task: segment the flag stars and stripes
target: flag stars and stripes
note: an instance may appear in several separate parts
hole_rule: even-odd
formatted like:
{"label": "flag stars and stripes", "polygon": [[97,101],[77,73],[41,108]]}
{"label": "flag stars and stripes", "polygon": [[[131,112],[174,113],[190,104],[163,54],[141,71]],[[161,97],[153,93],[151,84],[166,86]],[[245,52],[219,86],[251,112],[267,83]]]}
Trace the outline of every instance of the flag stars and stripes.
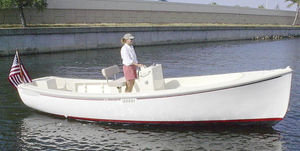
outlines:
{"label": "flag stars and stripes", "polygon": [[18,85],[24,82],[25,83],[27,83],[32,82],[32,81],[25,68],[20,59],[18,55],[18,53],[16,50],[16,54],[13,61],[13,64],[12,64],[8,79],[11,84],[12,84],[16,89]]}

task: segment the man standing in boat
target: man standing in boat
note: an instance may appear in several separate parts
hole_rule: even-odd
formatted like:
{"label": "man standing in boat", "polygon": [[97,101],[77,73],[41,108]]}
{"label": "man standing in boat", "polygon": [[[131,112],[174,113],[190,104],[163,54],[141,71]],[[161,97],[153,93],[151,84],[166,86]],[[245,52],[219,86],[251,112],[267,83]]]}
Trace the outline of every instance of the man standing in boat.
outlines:
{"label": "man standing in boat", "polygon": [[142,67],[143,65],[144,64],[139,64],[137,58],[133,45],[134,36],[129,33],[127,33],[122,37],[121,42],[123,45],[121,49],[121,55],[123,66],[123,70],[126,81],[126,87],[125,92],[131,92],[135,82],[135,80],[137,77],[136,71],[136,67]]}

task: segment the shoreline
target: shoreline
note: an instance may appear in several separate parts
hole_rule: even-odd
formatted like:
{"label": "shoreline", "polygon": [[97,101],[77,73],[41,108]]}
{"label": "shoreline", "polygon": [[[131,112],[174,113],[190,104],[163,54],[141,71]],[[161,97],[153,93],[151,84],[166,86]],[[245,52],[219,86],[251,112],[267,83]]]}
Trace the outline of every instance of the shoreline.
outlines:
{"label": "shoreline", "polygon": [[85,28],[106,27],[287,27],[296,28],[300,27],[300,25],[294,25],[296,26],[288,25],[284,25],[264,24],[212,24],[214,23],[208,24],[210,23],[205,24],[199,23],[200,24],[194,23],[171,23],[167,24],[161,23],[162,24],[144,23],[98,23],[94,24],[28,24],[28,27],[23,28],[21,24],[0,24],[0,30],[3,29],[24,29],[45,28]]}
{"label": "shoreline", "polygon": [[120,39],[125,33],[131,33],[137,37],[135,46],[144,46],[161,45],[206,42],[225,41],[244,40],[267,39],[279,39],[287,37],[296,37],[300,36],[300,27],[282,26],[235,26],[212,26],[217,24],[215,24],[208,26],[182,26],[185,24],[176,24],[179,26],[155,26],[152,24],[148,24],[152,26],[141,26],[133,27],[129,26],[109,27],[56,27],[50,28],[46,27],[24,28],[16,28],[0,29],[0,56],[9,56],[14,55],[16,49],[18,49],[21,54],[31,54],[48,53],[72,51],[116,48],[121,46]]}

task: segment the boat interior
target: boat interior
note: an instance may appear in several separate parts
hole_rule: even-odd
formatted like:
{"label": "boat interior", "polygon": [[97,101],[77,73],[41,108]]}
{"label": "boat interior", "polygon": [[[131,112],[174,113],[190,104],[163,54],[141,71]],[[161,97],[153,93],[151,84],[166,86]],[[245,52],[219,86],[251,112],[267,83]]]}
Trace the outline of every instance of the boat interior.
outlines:
{"label": "boat interior", "polygon": [[[133,93],[148,92],[155,92],[160,91],[171,90],[176,92],[180,92],[189,89],[204,89],[210,87],[210,88],[223,86],[241,82],[257,78],[267,74],[268,72],[264,71],[241,73],[235,73],[214,75],[204,76],[182,77],[174,78],[164,78],[161,64],[157,64],[141,69],[138,74],[138,79],[136,79],[132,94]],[[34,86],[40,89],[45,89],[54,90],[77,93],[102,94],[112,94],[125,93],[126,81],[124,77],[116,78],[116,74],[120,72],[119,67],[116,65],[101,70],[105,79],[100,80],[94,79],[79,79],[56,77],[52,76],[35,79],[30,85]]]}

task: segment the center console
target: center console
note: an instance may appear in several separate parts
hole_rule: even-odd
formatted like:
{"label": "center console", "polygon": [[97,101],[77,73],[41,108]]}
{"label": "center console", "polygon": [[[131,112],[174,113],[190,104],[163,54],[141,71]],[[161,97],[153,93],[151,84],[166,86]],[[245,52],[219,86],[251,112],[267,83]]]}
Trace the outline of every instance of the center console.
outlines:
{"label": "center console", "polygon": [[138,78],[136,81],[136,85],[135,87],[137,91],[141,92],[150,91],[161,90],[165,88],[164,85],[165,87],[164,77],[163,79],[162,65],[160,64],[155,64],[157,65],[152,65],[148,67],[142,67],[138,74]]}

